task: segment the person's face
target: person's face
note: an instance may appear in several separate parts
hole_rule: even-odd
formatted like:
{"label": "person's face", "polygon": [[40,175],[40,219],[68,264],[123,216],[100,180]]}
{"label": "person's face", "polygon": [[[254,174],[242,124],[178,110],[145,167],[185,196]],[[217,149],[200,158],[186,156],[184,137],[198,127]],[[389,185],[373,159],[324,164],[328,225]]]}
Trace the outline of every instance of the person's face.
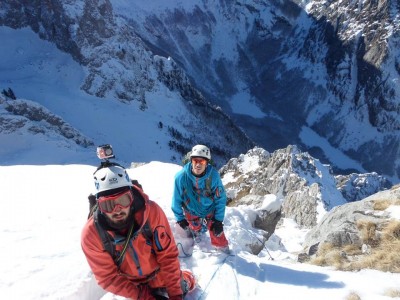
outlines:
{"label": "person's face", "polygon": [[111,221],[112,222],[117,225],[120,224],[125,224],[127,220],[129,213],[130,207],[126,208],[123,208],[119,206],[117,206],[115,210],[111,213],[105,213],[105,214]]}
{"label": "person's face", "polygon": [[133,201],[133,197],[130,190],[114,195],[101,197],[98,200],[99,208],[110,220],[112,222],[116,224],[124,224],[128,218],[130,207]]}
{"label": "person's face", "polygon": [[192,172],[196,175],[201,175],[205,170],[207,166],[207,160],[203,158],[195,157],[191,159],[192,167]]}

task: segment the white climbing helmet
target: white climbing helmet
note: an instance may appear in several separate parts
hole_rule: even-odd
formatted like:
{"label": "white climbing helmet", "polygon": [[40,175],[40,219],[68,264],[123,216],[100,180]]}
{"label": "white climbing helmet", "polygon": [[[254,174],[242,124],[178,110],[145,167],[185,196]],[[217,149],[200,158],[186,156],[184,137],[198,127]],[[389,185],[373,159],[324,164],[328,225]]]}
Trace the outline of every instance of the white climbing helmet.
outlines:
{"label": "white climbing helmet", "polygon": [[132,184],[128,174],[124,168],[120,166],[116,165],[113,165],[98,169],[93,175],[96,190],[96,194],[107,191],[123,187],[128,187],[132,186]]}
{"label": "white climbing helmet", "polygon": [[192,149],[191,151],[190,158],[195,157],[202,157],[207,159],[208,160],[212,159],[211,158],[211,154],[210,150],[207,146],[203,145],[195,145]]}

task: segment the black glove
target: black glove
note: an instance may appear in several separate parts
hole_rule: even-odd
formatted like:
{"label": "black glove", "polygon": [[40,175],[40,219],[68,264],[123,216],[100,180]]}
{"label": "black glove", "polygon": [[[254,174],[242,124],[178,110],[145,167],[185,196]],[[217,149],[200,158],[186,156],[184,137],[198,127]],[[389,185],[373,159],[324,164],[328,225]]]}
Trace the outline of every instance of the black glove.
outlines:
{"label": "black glove", "polygon": [[212,222],[210,229],[211,230],[212,230],[215,236],[219,237],[223,232],[223,223],[220,221],[213,219]]}
{"label": "black glove", "polygon": [[180,226],[181,228],[185,230],[188,229],[189,224],[186,219],[184,219],[182,220],[177,222]]}

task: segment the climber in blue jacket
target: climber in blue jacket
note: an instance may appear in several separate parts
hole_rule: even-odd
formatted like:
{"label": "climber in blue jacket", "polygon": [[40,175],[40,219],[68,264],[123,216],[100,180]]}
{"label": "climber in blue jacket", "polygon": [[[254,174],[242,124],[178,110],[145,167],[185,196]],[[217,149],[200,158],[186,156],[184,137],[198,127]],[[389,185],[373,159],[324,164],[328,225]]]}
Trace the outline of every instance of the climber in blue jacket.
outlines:
{"label": "climber in blue jacket", "polygon": [[202,233],[208,230],[210,235],[212,245],[219,250],[226,252],[229,251],[228,241],[223,230],[223,223],[227,199],[224,187],[218,172],[209,162],[211,158],[210,150],[207,146],[201,145],[197,145],[192,148],[190,155],[190,160],[175,176],[175,180],[172,204],[172,210],[178,223],[183,229],[187,231],[189,236],[197,237]]}

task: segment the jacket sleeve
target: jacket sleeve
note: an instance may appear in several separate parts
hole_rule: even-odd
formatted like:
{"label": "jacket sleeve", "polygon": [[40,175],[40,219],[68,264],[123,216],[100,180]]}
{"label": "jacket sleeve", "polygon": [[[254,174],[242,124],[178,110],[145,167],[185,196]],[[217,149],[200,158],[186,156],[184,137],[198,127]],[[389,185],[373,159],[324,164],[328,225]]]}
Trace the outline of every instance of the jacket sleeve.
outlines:
{"label": "jacket sleeve", "polygon": [[183,196],[183,189],[181,183],[181,177],[183,176],[181,172],[179,172],[175,177],[174,183],[174,187],[171,208],[174,214],[177,221],[181,221],[181,220],[185,219],[183,210],[182,206],[184,201]]}
{"label": "jacket sleeve", "polygon": [[151,209],[151,214],[149,217],[150,226],[153,231],[153,248],[155,249],[157,261],[160,267],[160,270],[157,276],[161,277],[166,287],[169,297],[182,295],[181,283],[181,276],[180,263],[178,257],[179,253],[167,218],[164,212],[157,203],[150,201],[149,202]]}
{"label": "jacket sleeve", "polygon": [[134,285],[124,276],[119,276],[117,268],[111,256],[103,248],[100,236],[97,231],[92,217],[89,219],[82,232],[81,239],[81,243],[82,249],[86,257],[88,263],[99,285],[105,290],[114,294],[133,299],[137,299],[139,294],[138,288]]}
{"label": "jacket sleeve", "polygon": [[212,176],[213,180],[212,181],[212,185],[214,192],[215,211],[214,218],[219,221],[223,222],[225,214],[225,211],[227,199],[225,190],[220,176],[218,172],[214,168]]}

